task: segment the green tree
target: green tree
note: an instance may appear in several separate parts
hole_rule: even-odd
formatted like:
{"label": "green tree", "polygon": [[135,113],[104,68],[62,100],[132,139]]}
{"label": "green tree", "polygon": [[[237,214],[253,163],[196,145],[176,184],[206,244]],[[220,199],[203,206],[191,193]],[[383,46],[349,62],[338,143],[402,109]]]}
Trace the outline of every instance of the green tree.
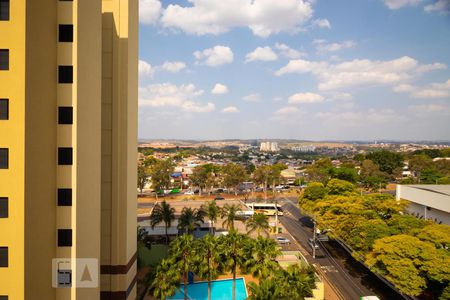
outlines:
{"label": "green tree", "polygon": [[311,181],[321,182],[325,184],[327,183],[331,176],[331,171],[333,167],[331,160],[328,158],[323,158],[316,161],[315,161],[313,165],[307,168],[307,172],[308,176]]}
{"label": "green tree", "polygon": [[206,214],[204,210],[202,209],[197,209],[189,207],[184,207],[182,210],[181,214],[178,221],[178,229],[180,230],[184,233],[192,234],[196,228],[201,226],[201,223],[204,223],[204,218]]}
{"label": "green tree", "polygon": [[194,270],[197,276],[203,279],[208,281],[208,299],[211,300],[211,281],[215,279],[220,275],[219,271],[221,262],[220,257],[220,249],[218,239],[208,233],[207,235],[202,238],[195,241],[194,244],[195,255],[194,260]]}
{"label": "green tree", "polygon": [[271,167],[266,165],[262,165],[264,166],[260,166],[253,172],[253,177],[256,183],[263,186],[263,188],[265,199],[267,199],[267,187],[269,183],[270,175],[271,171]]}
{"label": "green tree", "polygon": [[248,282],[247,286],[250,292],[250,294],[247,299],[250,300],[272,300],[277,299],[282,300],[287,298],[283,298],[281,289],[280,288],[275,281],[275,280],[269,279],[260,281],[258,285],[254,282]]}
{"label": "green tree", "polygon": [[450,249],[450,225],[442,224],[431,224],[423,228],[418,232],[417,236],[420,240],[429,242],[434,244],[436,248],[441,249]]}
{"label": "green tree", "polygon": [[269,238],[264,238],[259,235],[257,239],[252,241],[250,255],[249,259],[245,263],[245,268],[254,276],[261,279],[265,279],[272,275],[280,268],[278,263],[276,260],[277,256],[281,255],[281,252],[277,244],[274,240]]}
{"label": "green tree", "polygon": [[222,168],[223,177],[224,175],[223,181],[225,186],[230,189],[230,188],[234,189],[236,196],[237,194],[237,188],[241,183],[245,182],[248,177],[245,168],[240,165],[231,163],[226,165]]}
{"label": "green tree", "polygon": [[178,287],[180,280],[180,274],[178,270],[173,267],[173,263],[167,259],[163,259],[157,268],[155,277],[151,286],[153,290],[153,295],[155,298],[163,300],[174,295]]}
{"label": "green tree", "polygon": [[201,210],[205,212],[205,216],[211,221],[212,233],[214,236],[215,232],[215,223],[217,220],[221,212],[220,209],[220,207],[218,207],[216,201],[214,200],[211,201],[201,207]]}
{"label": "green tree", "polygon": [[198,187],[199,189],[199,195],[201,196],[202,191],[207,185],[208,175],[211,173],[207,171],[209,170],[203,166],[196,166],[193,170],[192,174],[189,178],[194,187]]}
{"label": "green tree", "polygon": [[372,219],[362,223],[357,224],[351,231],[347,242],[354,250],[359,252],[366,253],[372,250],[373,245],[375,241],[381,238],[387,237],[391,235],[391,231],[389,227],[383,220],[377,219]]}
{"label": "green tree", "polygon": [[183,234],[173,241],[170,245],[169,255],[170,259],[173,263],[172,267],[183,275],[184,289],[184,299],[187,300],[188,298],[187,290],[188,284],[187,285],[188,274],[193,268],[194,259],[195,255],[193,250],[193,236],[189,234]]}
{"label": "green tree", "polygon": [[243,271],[247,260],[246,253],[244,250],[244,246],[250,242],[248,237],[238,233],[234,230],[231,230],[228,235],[221,236],[220,238],[221,248],[220,252],[222,257],[221,259],[223,266],[224,270],[231,272],[233,281],[232,284],[232,300],[236,300],[236,278],[237,270],[239,269]]}
{"label": "green tree", "polygon": [[171,227],[171,223],[175,220],[175,209],[170,206],[170,204],[165,201],[164,200],[161,204],[157,203],[153,209],[150,218],[150,222],[152,229],[158,224],[162,222],[164,222],[165,229],[166,243],[168,244],[169,239],[168,232],[168,228]]}
{"label": "green tree", "polygon": [[395,215],[390,219],[388,220],[388,224],[392,230],[393,234],[412,234],[421,230],[427,225],[431,224],[431,221],[420,219],[410,215]]}
{"label": "green tree", "polygon": [[430,157],[426,155],[422,154],[420,155],[413,155],[409,160],[409,168],[419,180],[419,184],[420,182],[422,172],[426,169],[430,169],[431,168],[433,163]]}
{"label": "green tree", "polygon": [[[446,277],[448,279],[450,275],[450,256],[441,256],[432,244],[422,241],[417,238],[407,235],[402,234],[394,236],[386,237],[375,241],[372,251],[366,257],[366,262],[372,270],[384,276],[389,280],[402,292],[411,296],[419,296],[427,286],[427,276],[431,276],[434,279],[441,280]],[[425,276],[421,275],[425,272]]]}
{"label": "green tree", "polygon": [[378,150],[380,151],[375,151],[370,153],[365,157],[370,160],[371,160],[376,164],[379,166],[380,171],[385,172],[389,174],[392,174],[395,169],[403,166],[403,157],[400,153],[393,152],[386,150]]}
{"label": "green tree", "polygon": [[223,220],[222,227],[224,227],[231,231],[235,229],[234,225],[234,221],[238,219],[238,215],[241,210],[238,205],[232,204],[233,205],[226,204],[221,211],[221,216]]}
{"label": "green tree", "polygon": [[256,213],[246,221],[246,228],[248,233],[256,232],[258,237],[263,233],[267,236],[269,236],[270,227],[269,222],[269,217],[263,214]]}
{"label": "green tree", "polygon": [[354,168],[346,167],[342,167],[342,166],[339,168],[334,168],[330,169],[331,175],[334,178],[347,181],[352,183],[356,183],[359,179],[359,176],[357,170],[353,167]]}
{"label": "green tree", "polygon": [[141,195],[143,192],[143,190],[145,186],[148,182],[149,180],[149,176],[147,167],[142,164],[138,164],[137,171],[138,171],[137,182],[137,186],[140,191]]}
{"label": "green tree", "polygon": [[328,194],[333,195],[344,195],[348,193],[351,193],[355,191],[355,188],[353,184],[347,181],[338,179],[331,179],[327,184],[327,186]]}
{"label": "green tree", "polygon": [[440,172],[434,168],[427,168],[429,169],[424,169],[421,173],[420,178],[420,182],[423,184],[437,184],[439,179],[442,177],[442,174],[438,173]]}
{"label": "green tree", "polygon": [[156,197],[161,190],[168,189],[171,183],[170,179],[170,175],[174,172],[174,162],[170,159],[165,160],[159,160],[154,163],[150,168],[150,174],[153,187],[156,193]]}
{"label": "green tree", "polygon": [[302,197],[305,199],[314,201],[320,199],[324,198],[327,193],[327,191],[325,187],[322,183],[318,182],[312,182],[304,189]]}

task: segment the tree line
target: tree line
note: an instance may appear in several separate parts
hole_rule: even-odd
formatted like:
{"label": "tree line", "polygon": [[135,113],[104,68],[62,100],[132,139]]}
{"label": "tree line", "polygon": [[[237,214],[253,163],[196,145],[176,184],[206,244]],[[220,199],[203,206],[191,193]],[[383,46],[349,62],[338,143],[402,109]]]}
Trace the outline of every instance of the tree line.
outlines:
{"label": "tree line", "polygon": [[331,237],[341,240],[352,249],[354,257],[362,261],[375,272],[383,276],[395,285],[402,293],[412,296],[431,295],[436,299],[450,299],[450,226],[436,223],[405,214],[406,201],[397,202],[393,196],[384,194],[375,194],[363,195],[357,191],[352,183],[337,179],[332,179],[325,185],[319,182],[309,184],[300,198],[299,203],[302,210],[315,217],[321,230],[325,232]]}

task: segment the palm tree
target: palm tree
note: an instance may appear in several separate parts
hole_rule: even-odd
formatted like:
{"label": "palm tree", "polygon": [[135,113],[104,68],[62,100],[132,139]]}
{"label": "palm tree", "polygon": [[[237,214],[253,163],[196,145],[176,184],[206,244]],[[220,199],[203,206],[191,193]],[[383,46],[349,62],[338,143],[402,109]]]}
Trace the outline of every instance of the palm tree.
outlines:
{"label": "palm tree", "polygon": [[178,223],[178,229],[188,233],[188,234],[192,234],[195,229],[195,228],[200,226],[201,225],[199,224],[204,222],[205,212],[201,209],[193,209],[189,207],[184,207],[180,216]]}
{"label": "palm tree", "polygon": [[193,265],[193,236],[189,234],[184,234],[173,241],[170,246],[169,257],[173,261],[174,265],[173,264],[174,269],[183,274],[184,290],[184,299],[187,300],[187,280],[188,274],[191,269]]}
{"label": "palm tree", "polygon": [[168,244],[169,238],[168,233],[168,229],[171,225],[172,221],[176,220],[175,219],[175,209],[170,206],[166,201],[161,202],[161,206],[158,202],[153,209],[150,219],[151,228],[154,229],[155,225],[159,223],[164,222],[165,226],[166,244]]}
{"label": "palm tree", "polygon": [[232,299],[235,300],[236,298],[236,274],[238,267],[243,273],[245,265],[245,262],[247,258],[246,253],[244,249],[244,245],[249,244],[249,238],[246,236],[238,233],[234,230],[231,230],[228,235],[220,237],[221,246],[220,250],[220,254],[222,257],[222,268],[232,273],[233,277],[232,288]]}
{"label": "palm tree", "polygon": [[215,228],[214,225],[217,220],[218,217],[220,212],[220,208],[217,205],[215,200],[214,200],[210,202],[205,206],[201,206],[203,207],[201,208],[205,213],[208,218],[211,221],[212,231],[213,236],[215,232]]}
{"label": "palm tree", "polygon": [[263,300],[282,299],[286,299],[281,297],[280,296],[280,288],[279,288],[274,280],[268,279],[270,280],[266,280],[260,281],[258,285],[254,282],[248,282],[247,286],[250,292],[250,294],[247,299],[248,300]]}
{"label": "palm tree", "polygon": [[276,279],[277,285],[281,287],[285,299],[303,299],[312,296],[312,291],[315,287],[315,272],[313,266],[306,267],[302,267],[298,264],[289,266],[286,270],[280,270],[277,274]]}
{"label": "palm tree", "polygon": [[154,297],[162,300],[174,295],[179,284],[180,280],[180,274],[176,268],[174,268],[172,262],[164,258],[161,262],[156,271],[156,275],[151,286],[153,290],[153,295]]}
{"label": "palm tree", "polygon": [[279,265],[276,260],[277,256],[281,255],[281,251],[276,243],[273,239],[259,237],[255,240],[252,240],[252,248],[250,253],[251,257],[246,261],[245,266],[252,275],[261,279],[267,279],[270,275],[275,273],[279,269]]}
{"label": "palm tree", "polygon": [[238,205],[233,204],[233,205],[226,204],[223,208],[221,212],[221,217],[226,219],[222,222],[222,227],[226,227],[229,231],[233,231],[235,229],[234,225],[234,221],[236,220],[238,216],[238,212],[240,212],[241,211]]}
{"label": "palm tree", "polygon": [[195,253],[194,262],[194,268],[195,272],[199,277],[208,281],[208,299],[211,300],[211,281],[217,278],[219,274],[219,266],[221,262],[220,257],[220,253],[219,248],[218,239],[211,235],[208,234],[201,239],[195,241],[194,244]]}
{"label": "palm tree", "polygon": [[258,237],[260,237],[262,232],[267,236],[269,236],[269,232],[270,228],[268,216],[264,215],[265,214],[256,213],[250,218],[246,221],[246,227],[247,231],[249,234],[255,231],[257,232]]}

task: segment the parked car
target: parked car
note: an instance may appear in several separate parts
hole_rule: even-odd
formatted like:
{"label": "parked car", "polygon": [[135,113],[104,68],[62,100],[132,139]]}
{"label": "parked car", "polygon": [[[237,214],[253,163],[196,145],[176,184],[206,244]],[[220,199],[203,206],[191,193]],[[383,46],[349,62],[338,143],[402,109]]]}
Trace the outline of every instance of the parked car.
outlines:
{"label": "parked car", "polygon": [[291,242],[290,240],[284,237],[276,237],[276,241],[280,244],[290,244]]}
{"label": "parked car", "polygon": [[315,244],[312,238],[309,238],[308,240],[308,244],[309,244],[311,248],[319,249],[319,246],[316,241]]}
{"label": "parked car", "polygon": [[190,190],[187,191],[183,194],[188,195],[194,195],[194,191]]}
{"label": "parked car", "polygon": [[218,196],[213,199],[215,200],[225,200],[225,198],[221,196]]}

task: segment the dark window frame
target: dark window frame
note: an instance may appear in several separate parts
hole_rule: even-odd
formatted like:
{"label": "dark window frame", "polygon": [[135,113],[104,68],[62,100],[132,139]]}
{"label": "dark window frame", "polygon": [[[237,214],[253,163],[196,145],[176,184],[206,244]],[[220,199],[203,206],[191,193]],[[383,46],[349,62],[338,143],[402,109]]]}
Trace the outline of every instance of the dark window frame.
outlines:
{"label": "dark window frame", "polygon": [[58,124],[66,125],[70,125],[73,124],[73,107],[69,106],[62,106],[58,107]]}
{"label": "dark window frame", "polygon": [[[0,169],[9,169],[9,148],[0,148]],[[2,164],[4,165],[1,164],[2,160],[1,159],[1,155],[2,153],[6,153],[6,163]],[[4,166],[6,167],[3,167]]]}
{"label": "dark window frame", "polygon": [[71,147],[58,147],[58,165],[72,165],[73,163],[73,148]]}
{"label": "dark window frame", "polygon": [[[9,21],[10,19],[10,0],[0,0],[0,21]],[[6,13],[2,10],[6,8]]]}
{"label": "dark window frame", "polygon": [[[9,266],[9,248],[4,246],[1,246],[0,249],[0,268],[8,268]],[[6,261],[6,263],[2,263],[2,254],[4,255],[6,253],[5,257],[3,257],[4,261]]]}
{"label": "dark window frame", "polygon": [[8,218],[9,216],[9,198],[7,197],[0,197],[0,219],[4,218]]}
{"label": "dark window frame", "polygon": [[[0,49],[0,71],[8,71],[10,68],[10,50],[8,49]],[[6,54],[6,55],[3,54],[7,53]]]}
{"label": "dark window frame", "polygon": [[70,188],[58,188],[57,194],[57,198],[58,206],[72,206],[72,189]]}
{"label": "dark window frame", "polygon": [[73,66],[71,65],[59,65],[58,68],[58,83],[63,84],[72,84],[73,82]]}
{"label": "dark window frame", "polygon": [[69,43],[73,42],[73,24],[59,24],[58,27],[58,41],[60,42]]}
{"label": "dark window frame", "polygon": [[[9,99],[5,98],[0,98],[0,120],[9,120]],[[2,113],[1,109],[2,107],[2,103],[6,103],[5,106],[5,111]],[[6,116],[3,119],[2,115]]]}
{"label": "dark window frame", "polygon": [[58,229],[57,235],[58,235],[57,239],[58,247],[71,247],[72,245],[72,229]]}

